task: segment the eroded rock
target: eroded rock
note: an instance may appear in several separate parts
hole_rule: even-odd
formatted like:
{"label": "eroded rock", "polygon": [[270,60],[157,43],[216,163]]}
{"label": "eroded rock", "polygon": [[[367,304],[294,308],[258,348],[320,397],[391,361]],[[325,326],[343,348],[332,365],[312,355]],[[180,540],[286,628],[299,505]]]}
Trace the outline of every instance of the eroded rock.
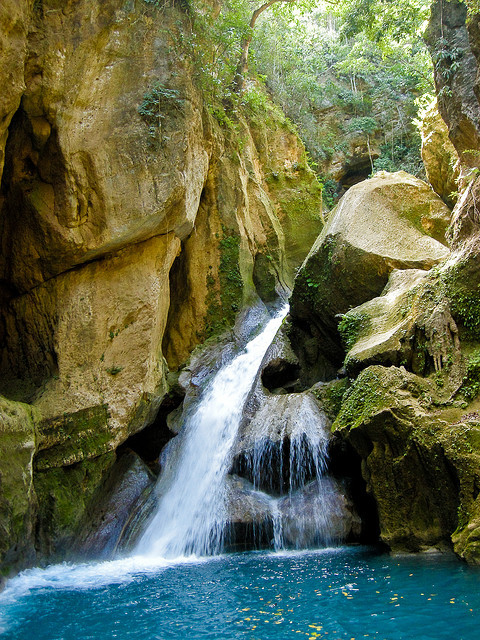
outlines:
{"label": "eroded rock", "polygon": [[[293,322],[292,345],[305,367],[315,370],[316,364],[322,357],[339,367],[343,356],[337,331],[338,316],[380,294],[387,282],[392,269],[428,269],[449,255],[444,234],[450,219],[450,211],[430,187],[420,180],[403,172],[392,174],[382,172],[373,178],[351,188],[332,212],[326,225],[305,261],[296,279],[291,301],[291,314]],[[312,352],[311,342],[317,346],[317,353]]]}
{"label": "eroded rock", "polygon": [[362,459],[362,474],[367,484],[367,489],[377,502],[381,539],[394,550],[416,551],[433,547],[442,549],[451,548],[453,540],[457,553],[478,563],[476,516],[477,485],[479,480],[478,420],[476,415],[451,402],[434,382],[409,373],[403,368],[372,366],[363,371],[357,379],[333,426],[334,431],[351,443]]}
{"label": "eroded rock", "polygon": [[30,406],[0,397],[0,570],[3,575],[7,575],[18,568],[32,563],[35,559],[35,521],[37,501],[33,480],[33,462],[37,436],[36,431],[38,415]]}

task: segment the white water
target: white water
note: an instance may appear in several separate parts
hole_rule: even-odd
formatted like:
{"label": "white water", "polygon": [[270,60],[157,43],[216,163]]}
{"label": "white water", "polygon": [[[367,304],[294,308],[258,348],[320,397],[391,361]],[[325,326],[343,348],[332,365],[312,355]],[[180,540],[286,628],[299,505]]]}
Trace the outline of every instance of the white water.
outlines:
{"label": "white water", "polygon": [[274,534],[274,547],[276,551],[286,548],[302,548],[320,545],[327,546],[341,542],[345,537],[349,519],[344,495],[335,481],[325,474],[327,465],[329,434],[327,417],[307,392],[289,395],[267,397],[250,425],[250,431],[254,436],[253,446],[246,460],[247,474],[253,482],[254,489],[261,492],[263,488],[270,493],[270,505]]}
{"label": "white water", "polygon": [[182,439],[179,446],[173,454],[160,478],[156,489],[159,495],[159,507],[137,545],[136,553],[155,557],[174,558],[191,554],[197,555],[214,554],[221,551],[225,518],[225,478],[231,462],[231,451],[242,416],[244,404],[264,355],[287,312],[287,306],[268,323],[260,334],[248,344],[245,350],[228,365],[220,370],[210,384],[196,410],[187,421],[178,437]]}

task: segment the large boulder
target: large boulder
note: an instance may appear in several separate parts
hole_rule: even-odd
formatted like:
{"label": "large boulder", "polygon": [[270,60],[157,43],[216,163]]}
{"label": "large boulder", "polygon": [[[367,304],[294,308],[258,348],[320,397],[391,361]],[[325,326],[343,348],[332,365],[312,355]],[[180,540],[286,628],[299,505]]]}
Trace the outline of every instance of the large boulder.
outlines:
{"label": "large boulder", "polygon": [[337,481],[327,475],[307,484],[303,488],[280,499],[278,503],[278,518],[281,524],[281,529],[278,534],[283,546],[300,549],[318,546],[330,546],[347,541],[356,541],[360,538],[362,531],[362,522],[356,511],[352,502],[345,494],[345,489],[339,485]]}
{"label": "large boulder", "polygon": [[255,490],[252,484],[245,479],[232,474],[227,477],[226,486],[226,528],[225,535],[227,548],[235,549],[271,547],[274,536],[274,524],[273,520],[274,500],[266,494]]}
{"label": "large boulder", "polygon": [[250,398],[245,416],[241,424],[234,449],[232,466],[234,473],[247,478],[255,487],[269,492],[275,495],[281,495],[303,486],[306,482],[321,475],[325,469],[328,443],[328,419],[319,407],[314,396],[308,392],[295,394],[279,395],[264,395],[258,388]]}
{"label": "large boulder", "polygon": [[429,269],[449,255],[444,234],[450,219],[450,210],[426,183],[403,172],[391,174],[382,171],[373,178],[351,188],[332,212],[326,225],[303,264],[297,276],[291,300],[291,315],[295,329],[292,343],[297,345],[297,352],[310,368],[314,365],[305,346],[312,338],[318,344],[323,344],[323,352],[332,363],[340,364],[343,356],[337,331],[338,316],[380,294],[387,282],[392,269]]}

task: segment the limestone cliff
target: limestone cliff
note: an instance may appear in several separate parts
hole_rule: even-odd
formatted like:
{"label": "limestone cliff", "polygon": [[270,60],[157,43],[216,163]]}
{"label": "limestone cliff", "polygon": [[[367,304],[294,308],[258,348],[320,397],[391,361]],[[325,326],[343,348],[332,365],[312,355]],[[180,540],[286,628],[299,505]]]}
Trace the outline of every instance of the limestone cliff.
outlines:
{"label": "limestone cliff", "polygon": [[142,2],[28,0],[2,3],[0,10],[0,75],[5,89],[0,100],[0,167],[3,171],[0,196],[0,392],[5,397],[0,408],[2,438],[0,445],[2,556],[5,569],[30,562],[36,552],[61,555],[71,541],[98,489],[111,475],[117,449],[128,437],[152,423],[169,388],[168,372],[182,365],[197,344],[232,327],[236,314],[253,301],[269,302],[292,284],[294,273],[322,226],[320,186],[307,166],[304,149],[281,112],[267,105],[264,113],[238,112],[232,120],[220,122],[204,99],[193,61],[181,43],[193,25],[182,9]]}

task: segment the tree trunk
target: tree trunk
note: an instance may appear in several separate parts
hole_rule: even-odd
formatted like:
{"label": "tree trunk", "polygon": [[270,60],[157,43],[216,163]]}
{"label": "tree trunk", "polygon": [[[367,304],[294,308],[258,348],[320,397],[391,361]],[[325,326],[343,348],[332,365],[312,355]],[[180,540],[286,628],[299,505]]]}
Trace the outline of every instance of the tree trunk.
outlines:
{"label": "tree trunk", "polygon": [[248,61],[249,47],[253,38],[253,32],[257,19],[264,11],[277,2],[294,2],[297,0],[269,0],[253,12],[249,25],[250,30],[247,36],[242,40],[241,47],[241,53],[239,61],[237,65],[232,85],[233,93],[240,94],[244,91],[245,85],[245,80],[248,69]]}

